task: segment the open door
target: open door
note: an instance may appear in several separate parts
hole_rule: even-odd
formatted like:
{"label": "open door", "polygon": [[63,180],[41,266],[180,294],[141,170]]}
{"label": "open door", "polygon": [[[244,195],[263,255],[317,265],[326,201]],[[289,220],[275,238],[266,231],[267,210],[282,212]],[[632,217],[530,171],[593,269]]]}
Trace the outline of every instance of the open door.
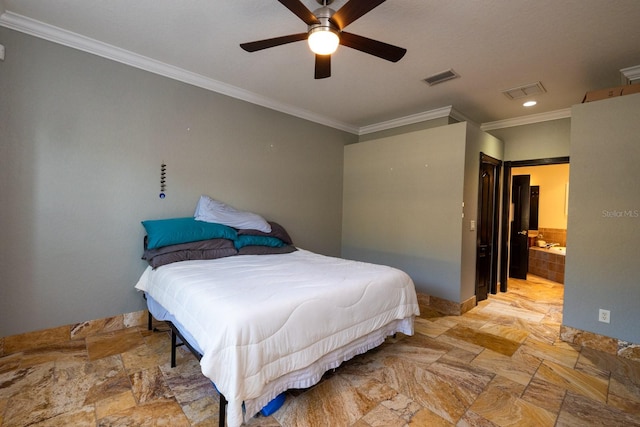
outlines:
{"label": "open door", "polygon": [[476,262],[476,301],[487,299],[489,293],[497,293],[497,258],[498,214],[500,161],[481,153],[480,162],[478,211]]}
{"label": "open door", "polygon": [[518,175],[512,177],[512,187],[511,189],[513,213],[510,229],[510,246],[509,277],[521,279],[526,279],[528,268],[528,240],[530,205],[530,175]]}

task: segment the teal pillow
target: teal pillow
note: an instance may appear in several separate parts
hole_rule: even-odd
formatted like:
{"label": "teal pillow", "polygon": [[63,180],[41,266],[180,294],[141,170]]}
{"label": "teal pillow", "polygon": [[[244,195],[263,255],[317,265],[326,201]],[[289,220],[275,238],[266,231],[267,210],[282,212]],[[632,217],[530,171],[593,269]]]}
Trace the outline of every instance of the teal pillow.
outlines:
{"label": "teal pillow", "polygon": [[153,249],[165,246],[219,238],[233,240],[237,238],[237,233],[235,229],[221,224],[198,221],[191,217],[154,220],[141,221],[147,233],[147,249]]}
{"label": "teal pillow", "polygon": [[258,246],[277,247],[281,247],[286,246],[286,243],[279,239],[274,237],[253,235],[238,235],[234,241],[235,246],[238,250],[243,247],[248,246]]}

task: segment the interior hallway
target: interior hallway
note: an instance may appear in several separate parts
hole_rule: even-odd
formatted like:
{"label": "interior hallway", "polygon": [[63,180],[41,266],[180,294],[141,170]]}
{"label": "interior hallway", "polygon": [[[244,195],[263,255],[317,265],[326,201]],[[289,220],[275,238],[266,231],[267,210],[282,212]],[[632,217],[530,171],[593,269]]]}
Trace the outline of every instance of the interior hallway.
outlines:
{"label": "interior hallway", "polygon": [[[508,293],[493,295],[463,316],[443,316],[423,308],[421,317],[416,320],[414,337],[400,336],[328,373],[323,381],[310,389],[290,392],[283,407],[270,417],[255,417],[247,423],[251,426],[354,426],[360,427],[427,426],[640,426],[640,363],[586,348],[582,349],[558,340],[562,311],[563,286],[531,275],[528,281],[510,280]],[[218,398],[209,381],[201,375],[196,359],[185,349],[180,347],[177,368],[170,368],[170,336],[165,332],[151,332],[138,327],[86,337],[45,347],[4,354],[0,358],[0,426],[217,426]]]}

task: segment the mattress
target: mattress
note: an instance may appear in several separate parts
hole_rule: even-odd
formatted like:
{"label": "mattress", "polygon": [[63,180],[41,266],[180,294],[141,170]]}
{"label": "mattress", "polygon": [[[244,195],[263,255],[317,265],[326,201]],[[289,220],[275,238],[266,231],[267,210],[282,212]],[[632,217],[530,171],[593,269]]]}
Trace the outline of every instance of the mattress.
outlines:
{"label": "mattress", "polygon": [[243,403],[247,415],[252,416],[277,395],[288,388],[304,388],[315,384],[326,370],[336,367],[344,361],[380,344],[387,335],[399,332],[413,335],[413,319],[419,312],[414,284],[406,273],[390,267],[323,256],[302,249],[290,254],[230,257],[203,261],[187,261],[170,264],[155,269],[147,268],[136,285],[137,289],[147,293],[173,316],[192,337],[192,344],[202,351],[201,367],[203,374],[213,381],[228,401],[227,424],[232,427],[243,423]]}

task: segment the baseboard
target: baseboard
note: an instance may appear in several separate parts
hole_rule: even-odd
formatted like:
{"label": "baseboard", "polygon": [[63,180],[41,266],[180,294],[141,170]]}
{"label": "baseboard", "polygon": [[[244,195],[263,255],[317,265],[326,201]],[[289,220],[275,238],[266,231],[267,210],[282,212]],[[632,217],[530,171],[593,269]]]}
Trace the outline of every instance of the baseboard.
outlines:
{"label": "baseboard", "polygon": [[560,331],[560,339],[569,343],[597,350],[638,362],[640,359],[640,344],[636,344],[587,331],[582,330],[568,326],[562,325]]}
{"label": "baseboard", "polygon": [[136,312],[123,314],[111,317],[86,321],[79,323],[20,334],[4,337],[0,337],[0,357],[40,347],[53,346],[70,341],[87,338],[87,336],[110,332],[127,328],[146,326],[148,319],[148,314],[147,310],[142,310]]}
{"label": "baseboard", "polygon": [[418,293],[418,300],[420,305],[423,305],[440,313],[447,315],[461,315],[476,307],[476,297],[474,296],[461,303],[454,302],[449,300],[424,294]]}

